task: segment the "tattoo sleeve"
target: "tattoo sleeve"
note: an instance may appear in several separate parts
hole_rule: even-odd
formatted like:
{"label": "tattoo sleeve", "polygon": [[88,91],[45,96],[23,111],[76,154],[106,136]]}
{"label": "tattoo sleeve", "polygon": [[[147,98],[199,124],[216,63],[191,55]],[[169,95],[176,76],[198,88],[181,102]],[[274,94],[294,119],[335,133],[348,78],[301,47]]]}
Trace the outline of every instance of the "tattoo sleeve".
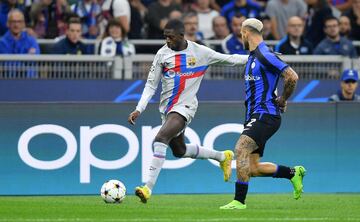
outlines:
{"label": "tattoo sleeve", "polygon": [[237,177],[243,181],[244,182],[245,182],[249,181],[251,173],[250,164],[250,155],[253,151],[257,149],[258,147],[255,141],[249,137],[245,135],[241,135],[239,140],[236,145],[235,149],[237,158],[236,157],[237,167]]}
{"label": "tattoo sleeve", "polygon": [[284,87],[282,95],[285,101],[286,100],[291,96],[294,91],[295,90],[298,78],[298,75],[290,66],[283,71],[282,75],[284,78]]}

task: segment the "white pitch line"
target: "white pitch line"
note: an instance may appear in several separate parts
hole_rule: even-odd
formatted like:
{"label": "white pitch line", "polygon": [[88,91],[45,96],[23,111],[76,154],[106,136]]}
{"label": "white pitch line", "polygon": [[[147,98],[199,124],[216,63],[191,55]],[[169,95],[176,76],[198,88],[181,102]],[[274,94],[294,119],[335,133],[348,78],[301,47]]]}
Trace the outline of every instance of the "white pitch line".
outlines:
{"label": "white pitch line", "polygon": [[[360,221],[360,218],[330,218],[326,217],[308,218],[248,218],[241,217],[237,218],[222,218],[200,219],[183,219],[180,221],[187,222],[204,222],[233,221]],[[42,218],[35,219],[17,218],[0,218],[0,222],[11,222],[15,221],[30,222],[63,222],[72,221],[81,222],[98,221],[98,219],[88,218]],[[109,222],[158,222],[173,221],[175,218],[144,218],[124,219],[118,218],[116,219],[102,219],[99,221]]]}

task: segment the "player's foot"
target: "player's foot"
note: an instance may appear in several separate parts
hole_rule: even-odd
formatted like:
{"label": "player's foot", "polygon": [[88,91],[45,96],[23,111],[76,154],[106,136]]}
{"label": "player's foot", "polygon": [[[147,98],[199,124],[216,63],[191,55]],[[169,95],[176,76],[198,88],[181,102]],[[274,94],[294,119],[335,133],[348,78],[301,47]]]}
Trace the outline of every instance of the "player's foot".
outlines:
{"label": "player's foot", "polygon": [[224,150],[225,159],[222,161],[220,161],[220,168],[222,169],[224,176],[224,181],[228,181],[231,175],[232,170],[231,165],[234,154],[231,150],[226,150],[225,152]]}
{"label": "player's foot", "polygon": [[293,186],[294,189],[293,194],[294,199],[296,199],[296,200],[300,198],[303,192],[303,177],[305,176],[306,170],[303,166],[295,166],[295,174],[291,180],[291,182]]}
{"label": "player's foot", "polygon": [[146,203],[149,199],[151,195],[151,191],[150,188],[149,188],[145,185],[143,186],[139,186],[135,188],[135,195],[139,197],[141,202]]}
{"label": "player's foot", "polygon": [[234,200],[232,201],[226,205],[220,207],[219,209],[226,210],[230,210],[234,209],[241,210],[246,209],[246,205],[241,203],[242,202],[236,201],[238,200]]}

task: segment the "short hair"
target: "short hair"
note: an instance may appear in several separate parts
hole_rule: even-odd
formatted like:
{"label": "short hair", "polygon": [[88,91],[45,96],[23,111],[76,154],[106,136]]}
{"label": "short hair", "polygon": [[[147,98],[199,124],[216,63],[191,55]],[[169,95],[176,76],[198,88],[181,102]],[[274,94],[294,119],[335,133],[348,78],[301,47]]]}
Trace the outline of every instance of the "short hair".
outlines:
{"label": "short hair", "polygon": [[189,11],[183,14],[182,19],[183,17],[183,21],[185,18],[194,17],[198,17],[197,12],[192,10],[190,11]]}
{"label": "short hair", "polygon": [[334,17],[336,16],[330,15],[326,17],[325,18],[323,21],[325,23],[323,23],[325,27],[326,22],[330,21],[331,20],[336,20],[339,25],[339,21],[338,18]]}
{"label": "short hair", "polygon": [[270,16],[265,13],[261,12],[263,13],[259,13],[261,14],[256,18],[259,20],[263,22],[263,21],[267,20],[271,20]]}
{"label": "short hair", "polygon": [[70,26],[70,24],[80,24],[81,26],[82,23],[80,18],[78,17],[70,17],[68,20],[67,25]]}
{"label": "short hair", "polygon": [[9,20],[12,15],[13,14],[17,13],[21,14],[24,19],[26,19],[24,17],[24,13],[20,10],[16,8],[13,9],[12,8],[9,12],[7,16],[8,20]]}
{"label": "short hair", "polygon": [[231,20],[234,18],[240,18],[245,17],[245,18],[247,17],[243,14],[239,12],[235,13],[233,17],[232,16]]}
{"label": "short hair", "polygon": [[216,25],[215,24],[215,21],[217,20],[221,20],[220,19],[224,21],[225,21],[225,22],[227,26],[227,21],[225,17],[220,15],[217,16],[212,19],[212,26]]}
{"label": "short hair", "polygon": [[252,33],[260,35],[262,35],[263,31],[262,30],[260,31],[250,26],[243,26],[243,28],[244,28],[251,32]]}
{"label": "short hair", "polygon": [[164,29],[173,29],[174,31],[179,33],[180,34],[184,34],[185,32],[185,30],[184,25],[182,21],[178,19],[171,19],[171,21],[170,19],[166,25],[165,25]]}

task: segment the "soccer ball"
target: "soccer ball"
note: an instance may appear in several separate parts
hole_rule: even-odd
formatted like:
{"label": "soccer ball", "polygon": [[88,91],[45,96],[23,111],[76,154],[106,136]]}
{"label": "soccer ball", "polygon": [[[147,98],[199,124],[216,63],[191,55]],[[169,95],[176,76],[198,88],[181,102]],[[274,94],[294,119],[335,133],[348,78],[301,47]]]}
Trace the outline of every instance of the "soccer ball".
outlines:
{"label": "soccer ball", "polygon": [[101,196],[105,203],[120,203],[125,199],[126,195],[126,188],[123,183],[118,180],[109,180],[104,183],[101,188]]}

